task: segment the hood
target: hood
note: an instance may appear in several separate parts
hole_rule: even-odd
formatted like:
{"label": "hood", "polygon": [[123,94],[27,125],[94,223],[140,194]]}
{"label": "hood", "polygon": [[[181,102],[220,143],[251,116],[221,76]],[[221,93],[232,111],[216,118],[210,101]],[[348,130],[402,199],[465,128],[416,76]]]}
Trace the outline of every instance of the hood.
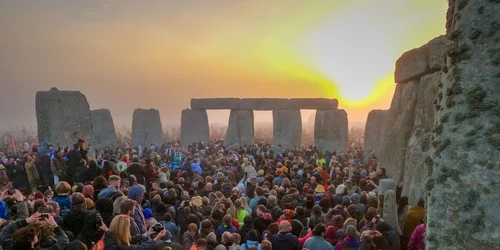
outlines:
{"label": "hood", "polygon": [[351,202],[354,204],[359,204],[360,202],[360,195],[357,193],[355,193],[351,195]]}
{"label": "hood", "polygon": [[283,233],[281,232],[276,235],[277,240],[281,242],[286,242],[290,241],[290,236],[293,234],[289,233]]}

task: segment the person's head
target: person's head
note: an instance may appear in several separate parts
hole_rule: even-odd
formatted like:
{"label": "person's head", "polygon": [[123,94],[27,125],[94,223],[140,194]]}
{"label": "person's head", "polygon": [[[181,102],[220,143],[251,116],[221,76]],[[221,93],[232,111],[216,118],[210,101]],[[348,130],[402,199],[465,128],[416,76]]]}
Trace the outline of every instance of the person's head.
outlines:
{"label": "person's head", "polygon": [[249,231],[247,235],[247,240],[255,241],[258,242],[260,241],[259,236],[259,234],[257,230],[253,229]]}
{"label": "person's head", "polygon": [[261,250],[272,250],[272,243],[268,240],[263,240],[261,243]]}
{"label": "person's head", "polygon": [[110,198],[100,198],[95,202],[96,208],[97,211],[102,214],[112,214],[113,212],[113,200]]}
{"label": "person's head", "polygon": [[55,190],[58,196],[69,195],[71,191],[71,187],[70,184],[64,181],[61,181],[55,186]]}
{"label": "person's head", "polygon": [[133,200],[129,199],[127,199],[123,201],[120,206],[120,214],[123,215],[132,216],[134,213],[137,202]]}
{"label": "person's head", "polygon": [[130,246],[131,237],[130,232],[130,217],[126,215],[118,215],[113,218],[113,219],[110,225],[109,231],[111,231],[112,232],[116,242],[118,246]]}
{"label": "person's head", "polygon": [[221,238],[221,243],[225,245],[232,245],[233,243],[233,237],[232,233],[231,233],[227,231],[225,232],[224,232]]}
{"label": "person's head", "polygon": [[115,188],[119,188],[120,186],[121,180],[120,176],[115,175],[111,175],[108,179],[108,187]]}
{"label": "person's head", "polygon": [[285,220],[283,221],[279,224],[279,232],[284,233],[288,233],[292,231],[292,227],[291,223]]}
{"label": "person's head", "polygon": [[144,188],[142,185],[135,185],[131,187],[128,192],[128,198],[134,200],[140,204],[141,204],[144,198],[145,189]]}
{"label": "person's head", "polygon": [[105,177],[101,176],[97,176],[93,181],[92,184],[95,190],[101,190],[107,187],[108,187],[108,182]]}
{"label": "person's head", "polygon": [[230,226],[232,221],[232,216],[230,214],[226,214],[223,218],[223,225],[226,226]]}
{"label": "person's head", "polygon": [[377,174],[379,177],[382,176],[386,175],[386,169],[384,168],[378,168],[377,170]]}
{"label": "person's head", "polygon": [[425,202],[424,198],[420,198],[417,204],[417,205],[421,207],[425,207]]}
{"label": "person's head", "polygon": [[188,233],[193,237],[195,237],[197,233],[198,229],[198,226],[194,223],[192,223],[188,225]]}
{"label": "person's head", "polygon": [[22,228],[14,232],[14,233],[12,237],[12,250],[25,250],[34,249],[39,240],[35,227],[31,225]]}
{"label": "person's head", "polygon": [[323,223],[319,223],[321,224],[316,225],[314,229],[312,231],[313,235],[316,236],[323,236],[323,238],[326,234],[326,228],[324,224]]}
{"label": "person's head", "polygon": [[80,193],[76,192],[78,193],[73,193],[71,196],[71,200],[72,206],[76,206],[85,207],[85,196],[81,193]]}
{"label": "person's head", "polygon": [[167,212],[164,217],[166,222],[172,221],[172,214],[169,212]]}
{"label": "person's head", "polygon": [[207,248],[208,244],[207,240],[205,238],[201,238],[195,241],[195,245],[198,250],[205,250]]}
{"label": "person's head", "polygon": [[82,194],[87,198],[93,199],[94,197],[94,187],[91,185],[86,185],[83,187]]}
{"label": "person's head", "polygon": [[52,207],[52,211],[53,215],[59,215],[60,213],[60,207],[58,203],[56,202],[50,201],[52,202],[47,202],[46,205]]}
{"label": "person's head", "polygon": [[359,234],[355,226],[351,225],[349,225],[346,229],[346,235],[350,237],[358,237]]}
{"label": "person's head", "polygon": [[241,235],[237,233],[233,233],[232,235],[233,243],[237,245],[240,245],[241,243]]}
{"label": "person's head", "polygon": [[96,232],[102,224],[103,222],[101,215],[97,211],[93,210],[87,213],[83,222],[83,227],[82,231],[90,234]]}

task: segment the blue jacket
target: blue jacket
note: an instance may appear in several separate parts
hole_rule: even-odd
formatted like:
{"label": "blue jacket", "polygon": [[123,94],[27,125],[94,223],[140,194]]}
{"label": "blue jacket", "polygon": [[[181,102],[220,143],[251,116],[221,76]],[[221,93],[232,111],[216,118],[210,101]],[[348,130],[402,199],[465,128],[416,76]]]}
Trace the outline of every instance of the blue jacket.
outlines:
{"label": "blue jacket", "polygon": [[257,206],[260,199],[265,199],[265,197],[263,196],[257,196],[255,197],[250,201],[249,206],[252,210],[255,210]]}
{"label": "blue jacket", "polygon": [[221,240],[222,234],[225,232],[236,233],[237,231],[237,230],[234,226],[230,225],[229,226],[219,225],[216,230],[216,234],[218,242],[222,241]]}
{"label": "blue jacket", "polygon": [[57,202],[60,208],[61,214],[61,216],[63,216],[68,212],[70,211],[71,207],[71,199],[70,195],[66,195],[64,196],[58,196],[54,198],[53,199],[54,202]]}
{"label": "blue jacket", "polygon": [[248,250],[252,247],[255,246],[259,249],[257,250],[261,250],[261,244],[258,243],[260,242],[248,240],[247,239],[246,243],[242,244],[241,245],[242,250]]}
{"label": "blue jacket", "polygon": [[304,243],[303,249],[304,248],[316,250],[332,250],[334,249],[332,245],[323,238],[325,237],[319,236],[314,236],[310,238]]}

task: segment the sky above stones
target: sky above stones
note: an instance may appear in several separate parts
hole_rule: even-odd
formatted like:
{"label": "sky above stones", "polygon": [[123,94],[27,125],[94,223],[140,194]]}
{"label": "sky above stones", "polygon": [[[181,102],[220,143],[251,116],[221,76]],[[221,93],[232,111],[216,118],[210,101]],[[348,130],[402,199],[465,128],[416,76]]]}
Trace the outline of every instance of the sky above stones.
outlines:
{"label": "sky above stones", "polygon": [[[395,86],[393,76],[395,62],[403,52],[422,45],[434,37],[445,33],[445,15],[448,1],[442,0],[250,0],[88,0],[84,1],[68,0],[0,1],[0,128],[35,125],[35,92],[56,87],[62,90],[78,90],[85,94],[92,109],[109,108],[116,124],[130,126],[134,108],[159,108],[163,125],[179,123],[182,109],[187,108],[192,97],[318,97],[339,98],[341,108],[347,109],[351,125],[364,123],[369,110],[389,108]],[[211,111],[208,116],[211,122],[227,123],[229,111]],[[256,112],[256,121],[271,120],[271,112]],[[304,111],[302,120],[307,120],[310,113]]]}

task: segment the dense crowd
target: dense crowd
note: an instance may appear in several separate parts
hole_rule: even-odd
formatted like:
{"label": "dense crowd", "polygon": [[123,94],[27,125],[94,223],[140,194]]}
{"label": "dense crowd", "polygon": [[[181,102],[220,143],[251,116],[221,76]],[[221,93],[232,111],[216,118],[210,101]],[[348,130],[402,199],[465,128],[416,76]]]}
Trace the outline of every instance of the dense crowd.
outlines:
{"label": "dense crowd", "polygon": [[314,146],[287,150],[267,145],[254,145],[231,149],[224,147],[220,142],[198,143],[183,149],[178,142],[132,148],[126,145],[119,148],[96,151],[85,145],[85,141],[82,137],[69,149],[53,149],[49,142],[28,146],[18,155],[5,155],[1,152],[0,179],[0,245],[3,250],[50,249],[111,249],[228,250],[279,250],[308,249],[312,250],[393,249],[398,246],[402,249],[425,249],[425,205],[422,199],[416,206],[409,207],[408,198],[400,195],[402,184],[398,185],[397,196],[398,225],[389,225],[383,218],[383,196],[377,193],[379,181],[389,177],[384,168],[377,166],[377,158],[363,159],[362,146],[353,142],[347,152],[319,152]]}

